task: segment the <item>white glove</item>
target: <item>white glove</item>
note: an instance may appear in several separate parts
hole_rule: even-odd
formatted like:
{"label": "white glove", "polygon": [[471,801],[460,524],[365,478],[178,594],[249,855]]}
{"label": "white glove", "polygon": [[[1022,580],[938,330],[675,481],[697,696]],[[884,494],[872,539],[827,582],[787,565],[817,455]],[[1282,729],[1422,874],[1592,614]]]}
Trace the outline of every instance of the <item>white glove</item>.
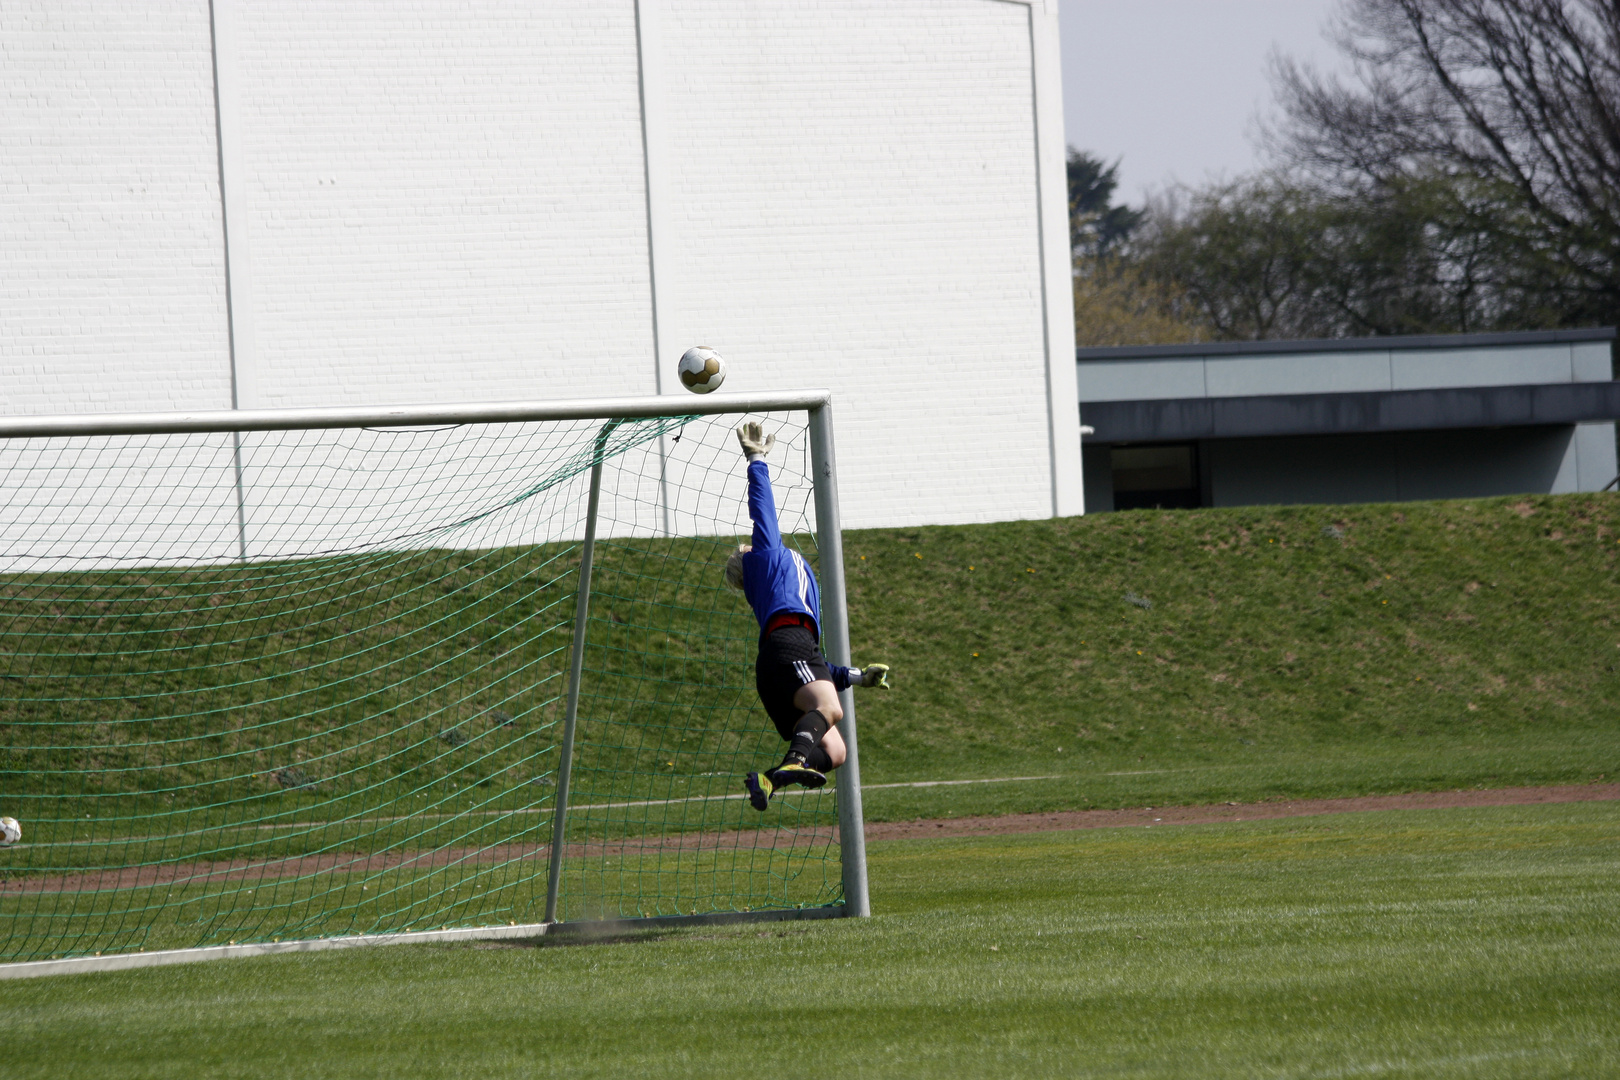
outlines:
{"label": "white glove", "polygon": [[744,452],[750,462],[764,458],[774,445],[775,437],[764,433],[762,425],[758,422],[749,421],[739,426],[737,436]]}

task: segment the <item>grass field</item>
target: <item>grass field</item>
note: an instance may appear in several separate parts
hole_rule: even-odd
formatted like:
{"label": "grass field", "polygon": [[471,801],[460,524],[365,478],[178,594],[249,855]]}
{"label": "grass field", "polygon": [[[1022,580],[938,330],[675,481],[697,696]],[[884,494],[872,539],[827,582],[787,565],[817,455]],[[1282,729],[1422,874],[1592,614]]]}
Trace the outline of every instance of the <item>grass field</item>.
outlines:
{"label": "grass field", "polygon": [[[430,947],[303,955],[7,984],[0,1071],[9,1076],[683,1076],[811,1070],[870,1076],[1582,1076],[1620,1074],[1620,803],[1346,815],[1273,822],[873,843],[873,920],[682,930],[590,944]],[[855,661],[893,663],[895,690],[858,696],[868,821],[1594,781],[1619,774],[1620,496],[1580,495],[1373,506],[1202,510],[845,534]],[[47,575],[0,580],[0,813],[23,807],[26,841],[0,855],[0,909],[12,958],[535,919],[555,785],[559,704],[577,550],[567,543],[541,548],[420,551],[207,569]],[[827,903],[839,893],[830,793],[783,801],[762,816],[715,797],[780,748],[752,697],[753,623],[742,600],[717,586],[724,539],[614,540],[599,548],[570,837],[596,846],[564,866],[564,918]],[[690,833],[736,838],[728,852],[683,847]],[[654,838],[646,851],[613,846],[627,834]]]}
{"label": "grass field", "polygon": [[410,947],[281,957],[8,983],[0,1049],[7,1077],[275,1077],[726,1076],[807,1072],[872,1077],[1550,1077],[1615,1075],[1620,1055],[1620,805],[1594,803],[1491,809],[1368,813],[1268,822],[879,843],[872,846],[873,920],[682,931],[591,945]]}
{"label": "grass field", "polygon": [[894,662],[896,691],[859,697],[864,777],[870,783],[939,777],[1061,775],[1065,782],[873,794],[867,812],[876,819],[1086,806],[1331,796],[1402,790],[1586,781],[1620,772],[1615,665],[1620,659],[1620,496],[1602,494],[1338,507],[1266,507],[1130,513],[980,526],[858,532],[846,537],[855,656]]}
{"label": "grass field", "polygon": [[[1591,781],[1620,773],[1614,662],[1620,655],[1620,496],[1578,495],[1378,506],[1216,509],[846,534],[855,659],[893,662],[895,690],[859,694],[867,820]],[[548,838],[572,547],[441,550],[203,570],[41,576],[0,582],[6,646],[0,733],[0,809],[27,821],[27,844],[0,856],[1,916],[10,920],[9,958],[438,925],[474,925],[535,918],[536,849]],[[762,829],[773,834],[713,867],[679,855],[597,859],[564,880],[568,917],[826,903],[837,898],[837,865],[790,836],[831,826],[831,796],[790,800],[759,817],[737,802],[712,801],[780,747],[752,700],[753,624],[742,599],[718,587],[724,541],[631,539],[600,547],[574,802],[574,839]],[[291,880],[284,869],[178,888],[57,880],[94,867],[268,861],[318,854],[342,864]],[[401,874],[388,861],[415,852],[490,850],[467,864]],[[1040,780],[921,788],[888,786],[912,781],[1012,777]],[[45,893],[15,892],[25,878],[52,880]]]}

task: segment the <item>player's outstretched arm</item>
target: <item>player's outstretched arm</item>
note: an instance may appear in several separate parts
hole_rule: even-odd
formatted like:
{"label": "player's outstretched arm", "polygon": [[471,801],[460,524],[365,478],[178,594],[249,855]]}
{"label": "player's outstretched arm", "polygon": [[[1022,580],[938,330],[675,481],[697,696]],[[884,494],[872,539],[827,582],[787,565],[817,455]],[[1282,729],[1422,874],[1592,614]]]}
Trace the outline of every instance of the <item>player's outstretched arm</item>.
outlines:
{"label": "player's outstretched arm", "polygon": [[890,689],[892,685],[886,680],[891,667],[886,664],[872,664],[863,668],[829,665],[835,689],[841,691],[852,686],[871,687]]}
{"label": "player's outstretched arm", "polygon": [[891,685],[888,681],[888,674],[891,669],[888,664],[872,664],[860,669],[860,686],[865,687],[874,687],[884,689],[890,689]]}
{"label": "player's outstretched arm", "polygon": [[781,546],[781,539],[772,489],[765,457],[774,444],[774,435],[765,434],[759,422],[746,422],[737,429],[738,439],[748,460],[748,503],[750,516],[753,522],[752,547],[759,551]]}

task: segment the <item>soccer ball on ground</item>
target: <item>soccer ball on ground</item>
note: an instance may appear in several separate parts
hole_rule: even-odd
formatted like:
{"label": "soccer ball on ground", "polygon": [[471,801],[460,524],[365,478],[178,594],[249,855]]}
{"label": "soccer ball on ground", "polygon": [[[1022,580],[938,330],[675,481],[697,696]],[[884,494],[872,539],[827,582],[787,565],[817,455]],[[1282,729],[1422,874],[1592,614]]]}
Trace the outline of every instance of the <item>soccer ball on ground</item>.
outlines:
{"label": "soccer ball on ground", "polygon": [[706,346],[695,346],[684,353],[678,364],[678,372],[682,385],[694,393],[705,394],[718,389],[725,379],[725,363],[717,352]]}
{"label": "soccer ball on ground", "polygon": [[15,818],[9,817],[0,817],[0,846],[8,846],[19,841],[21,837],[21,825]]}

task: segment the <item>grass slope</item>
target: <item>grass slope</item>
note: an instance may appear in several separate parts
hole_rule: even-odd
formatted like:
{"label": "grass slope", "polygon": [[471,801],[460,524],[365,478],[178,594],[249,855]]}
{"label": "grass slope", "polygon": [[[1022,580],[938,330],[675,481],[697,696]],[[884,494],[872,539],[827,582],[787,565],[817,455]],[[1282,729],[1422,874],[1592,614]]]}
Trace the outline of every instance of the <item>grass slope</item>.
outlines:
{"label": "grass slope", "polygon": [[[1620,771],[1620,725],[1615,724],[1620,496],[1578,495],[1387,505],[1139,512],[1043,521],[846,534],[855,658],[894,662],[896,690],[859,694],[864,780],[874,786],[926,779],[1057,775],[1044,783],[871,791],[867,810],[874,819],[1134,803],[1214,801],[1586,780]],[[549,797],[576,553],[569,547],[408,554],[202,570],[42,576],[0,581],[0,795],[25,799],[31,822],[113,822],[121,834],[172,831],[164,815],[278,821],[367,815],[374,806],[447,813],[530,806]],[[675,798],[726,792],[778,744],[752,697],[753,624],[742,599],[718,587],[723,539],[618,541],[601,546],[581,718],[580,800]]]}
{"label": "grass slope", "polygon": [[858,703],[864,779],[871,784],[923,778],[1060,774],[1057,783],[871,793],[869,813],[877,818],[1126,803],[1186,802],[1588,780],[1620,770],[1615,663],[1620,657],[1620,496],[1574,495],[1343,507],[1261,507],[1130,513],[976,526],[856,532],[846,536],[855,658],[888,659],[896,667],[892,694],[865,692]]}
{"label": "grass slope", "polygon": [[1612,883],[1620,868],[1620,805],[1576,805],[1361,814],[1303,820],[873,844],[874,920],[684,931],[619,943],[560,947],[415,947],[273,958],[10,983],[0,1049],[8,1077],[282,1077],[723,1076],[806,1067],[840,1076],[925,1077],[1532,1077],[1612,1075],[1620,1070],[1620,903]]}

